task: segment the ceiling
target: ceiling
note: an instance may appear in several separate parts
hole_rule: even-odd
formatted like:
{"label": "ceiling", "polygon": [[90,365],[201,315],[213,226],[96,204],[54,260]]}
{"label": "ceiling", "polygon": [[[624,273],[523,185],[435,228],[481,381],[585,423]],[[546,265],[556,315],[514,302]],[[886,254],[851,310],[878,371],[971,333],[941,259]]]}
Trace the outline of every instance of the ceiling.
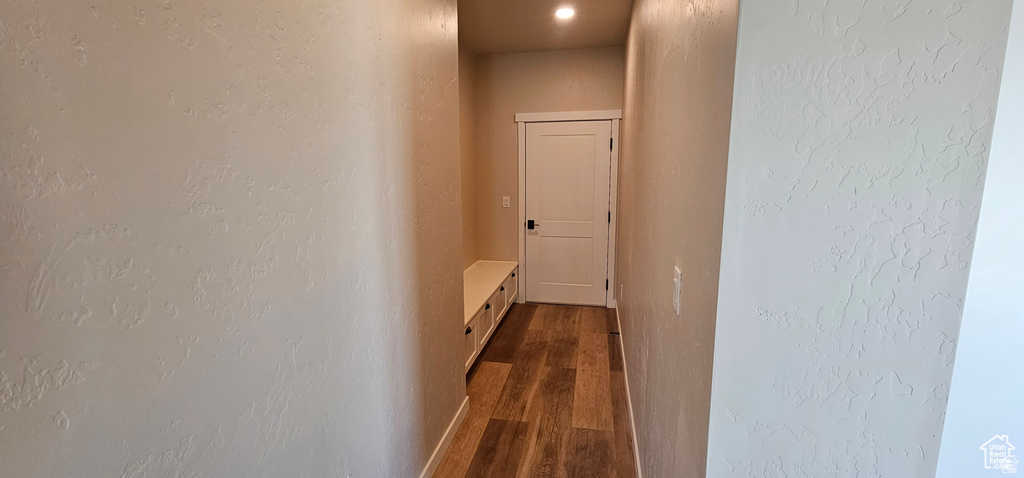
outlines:
{"label": "ceiling", "polygon": [[[627,35],[633,0],[458,0],[459,41],[472,51],[479,54],[543,51],[614,46],[624,45]],[[569,20],[557,20],[554,14],[557,9],[566,6],[574,8],[577,14]]]}

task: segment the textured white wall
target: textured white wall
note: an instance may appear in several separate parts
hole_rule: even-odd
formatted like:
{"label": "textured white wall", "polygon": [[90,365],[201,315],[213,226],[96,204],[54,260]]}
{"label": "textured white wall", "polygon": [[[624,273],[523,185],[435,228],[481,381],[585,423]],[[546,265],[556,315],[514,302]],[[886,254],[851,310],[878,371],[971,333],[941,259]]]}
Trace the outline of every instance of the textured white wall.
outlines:
{"label": "textured white wall", "polygon": [[129,1],[48,2],[17,0],[0,5],[0,322],[0,475],[13,477],[272,476],[413,476],[419,473],[465,396],[461,360],[461,273],[456,13],[454,0],[394,0],[367,2]]}
{"label": "textured white wall", "polygon": [[[941,478],[959,478],[971,476],[1002,476],[999,471],[984,470],[980,446],[996,435],[1008,435],[1010,442],[1017,447],[1016,458],[1024,462],[1024,301],[1024,250],[1021,239],[1024,235],[1024,138],[1021,132],[1024,121],[1024,4],[1018,3],[1013,11],[993,133],[992,148],[987,168],[984,192],[949,400],[941,447],[937,476]],[[1019,472],[1024,472],[1024,466],[1018,465]]]}
{"label": "textured white wall", "polygon": [[785,476],[842,477],[933,477],[964,298],[1005,43],[1010,0],[980,2],[877,0],[854,1],[800,0],[789,2],[743,2],[741,6],[717,322],[707,475],[711,477]]}
{"label": "textured white wall", "polygon": [[[705,471],[722,224],[727,168],[738,6],[738,0],[708,0],[684,2],[673,0],[640,0],[635,3],[626,53],[625,103],[619,176],[617,279],[621,287],[616,293],[639,449],[638,461],[646,477],[698,477]],[[681,317],[675,315],[672,298],[674,266],[679,266],[684,276]]]}

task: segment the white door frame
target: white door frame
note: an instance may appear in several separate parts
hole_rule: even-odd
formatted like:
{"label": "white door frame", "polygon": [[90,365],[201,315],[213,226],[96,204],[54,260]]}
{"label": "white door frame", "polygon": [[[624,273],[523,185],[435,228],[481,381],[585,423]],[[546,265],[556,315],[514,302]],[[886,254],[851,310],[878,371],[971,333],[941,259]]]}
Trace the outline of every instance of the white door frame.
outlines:
{"label": "white door frame", "polygon": [[611,135],[612,139],[609,202],[611,217],[609,226],[608,255],[608,277],[609,285],[606,294],[606,307],[615,309],[615,253],[617,221],[617,192],[619,141],[619,129],[622,116],[621,110],[601,110],[595,111],[525,113],[514,114],[518,130],[518,199],[519,215],[518,252],[519,256],[518,293],[517,302],[524,303],[526,295],[525,271],[526,261],[525,257],[526,205],[526,187],[525,183],[526,171],[526,124],[538,122],[597,121],[612,121]]}

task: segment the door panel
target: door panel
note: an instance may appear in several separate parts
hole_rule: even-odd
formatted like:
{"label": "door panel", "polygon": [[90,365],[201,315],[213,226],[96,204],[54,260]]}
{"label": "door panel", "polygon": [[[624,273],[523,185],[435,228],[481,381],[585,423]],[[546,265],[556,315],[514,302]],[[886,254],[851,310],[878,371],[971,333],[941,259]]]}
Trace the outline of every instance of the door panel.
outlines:
{"label": "door panel", "polygon": [[540,280],[542,284],[561,284],[579,286],[589,286],[593,281],[592,273],[593,267],[593,239],[581,237],[546,237],[542,235],[540,239]]}
{"label": "door panel", "polygon": [[[538,170],[538,186],[534,192],[539,196],[540,213],[546,224],[554,221],[577,222],[591,222],[593,217],[595,183],[594,162],[596,151],[595,139],[592,135],[547,134],[541,133],[535,136],[536,142],[531,144],[528,131],[527,149],[529,154],[531,147],[539,154],[545,155],[534,165]],[[527,125],[528,130],[532,125],[544,130],[545,124]],[[528,195],[530,185],[528,181]]]}
{"label": "door panel", "polygon": [[526,301],[586,305],[605,305],[607,272],[611,121],[585,121],[580,122],[532,123],[526,124],[526,219],[535,221],[536,229],[526,231],[525,297]]}

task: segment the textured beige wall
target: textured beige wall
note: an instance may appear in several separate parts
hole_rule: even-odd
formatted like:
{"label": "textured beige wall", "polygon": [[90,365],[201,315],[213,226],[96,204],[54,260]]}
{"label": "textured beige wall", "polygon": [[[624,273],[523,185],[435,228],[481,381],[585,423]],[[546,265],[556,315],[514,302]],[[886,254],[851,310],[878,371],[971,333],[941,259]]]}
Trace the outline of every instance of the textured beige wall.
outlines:
{"label": "textured beige wall", "polygon": [[[616,292],[640,453],[638,460],[645,476],[704,476],[706,456],[722,223],[728,151],[738,5],[738,0],[710,0],[686,2],[663,0],[638,0],[635,5],[627,49],[626,87],[620,171],[617,277],[622,289]],[[672,299],[674,266],[679,266],[683,274],[680,317],[674,313]]]}
{"label": "textured beige wall", "polygon": [[[477,160],[476,164],[477,196],[477,243],[480,259],[518,261],[518,158],[517,129],[514,119],[515,113],[616,109],[622,108],[624,53],[622,47],[479,56],[477,62]],[[502,208],[501,196],[511,197],[511,208]]]}
{"label": "textured beige wall", "polygon": [[475,108],[476,84],[476,55],[460,43],[458,48],[459,72],[460,134],[461,179],[463,268],[467,268],[479,259],[477,242],[476,193],[477,189],[476,176],[476,112]]}
{"label": "textured beige wall", "polygon": [[463,401],[456,7],[454,0],[392,0],[348,3],[270,2],[18,2],[0,4],[0,347],[0,475],[13,477],[270,476],[416,476]]}
{"label": "textured beige wall", "polygon": [[[781,7],[773,2],[742,1],[726,200],[707,471],[710,477],[794,476],[934,478],[982,193],[1011,8],[1011,0],[902,2],[883,1],[845,2],[813,0]],[[985,476],[977,447],[977,471],[964,476]],[[992,437],[981,435],[974,448]]]}

